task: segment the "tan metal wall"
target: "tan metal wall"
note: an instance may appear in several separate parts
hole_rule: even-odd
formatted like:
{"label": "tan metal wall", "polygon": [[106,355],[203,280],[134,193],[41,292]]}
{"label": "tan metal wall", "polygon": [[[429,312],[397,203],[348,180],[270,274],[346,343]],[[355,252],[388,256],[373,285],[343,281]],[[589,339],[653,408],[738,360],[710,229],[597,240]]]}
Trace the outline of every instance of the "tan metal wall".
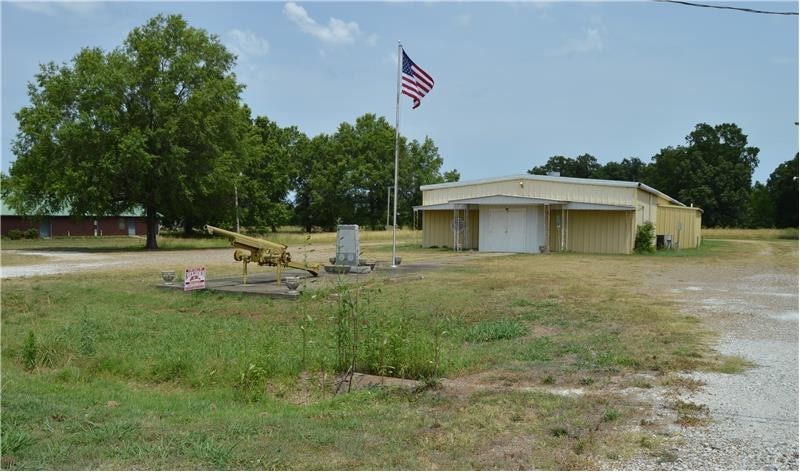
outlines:
{"label": "tan metal wall", "polygon": [[566,222],[567,238],[567,251],[594,253],[627,254],[633,250],[633,232],[635,215],[633,211],[583,211],[573,210],[567,212]]}
{"label": "tan metal wall", "polygon": [[[700,209],[695,207],[682,207],[670,205],[658,206],[657,212],[656,231],[657,235],[667,234],[672,235],[673,242],[677,242],[681,248],[694,248],[698,247],[702,237],[701,233],[702,213]],[[678,231],[678,223],[681,223],[682,229]]]}
{"label": "tan metal wall", "polygon": [[556,223],[557,218],[561,218],[561,209],[550,209],[549,228],[548,232],[549,234],[549,250],[552,252],[557,252],[561,250],[561,238],[562,240],[561,230],[557,228]]}
{"label": "tan metal wall", "polygon": [[609,186],[550,181],[510,179],[502,181],[483,183],[423,191],[423,205],[443,204],[453,200],[494,195],[509,195],[556,200],[611,204],[638,205],[638,188]]}
{"label": "tan metal wall", "polygon": [[[423,247],[453,247],[453,233],[451,227],[452,220],[454,216],[453,210],[439,210],[433,211],[429,210],[423,212]],[[477,210],[469,210],[467,221],[467,227],[465,231],[465,240],[464,249],[478,249],[479,214]],[[464,213],[462,209],[458,214],[463,218]]]}

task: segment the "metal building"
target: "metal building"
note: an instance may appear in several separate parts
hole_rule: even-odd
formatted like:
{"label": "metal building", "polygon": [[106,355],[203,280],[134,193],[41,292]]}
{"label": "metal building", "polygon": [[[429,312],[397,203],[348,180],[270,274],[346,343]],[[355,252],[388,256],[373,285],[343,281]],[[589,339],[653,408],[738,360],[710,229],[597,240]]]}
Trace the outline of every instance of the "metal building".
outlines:
{"label": "metal building", "polygon": [[498,178],[421,186],[423,204],[414,208],[414,212],[422,212],[423,247],[444,247],[495,252],[518,252],[533,253],[563,251],[598,253],[630,253],[633,249],[637,225],[649,220],[656,228],[657,242],[682,248],[697,248],[701,239],[701,209],[684,204],[657,190],[637,182],[586,179],[525,174]]}

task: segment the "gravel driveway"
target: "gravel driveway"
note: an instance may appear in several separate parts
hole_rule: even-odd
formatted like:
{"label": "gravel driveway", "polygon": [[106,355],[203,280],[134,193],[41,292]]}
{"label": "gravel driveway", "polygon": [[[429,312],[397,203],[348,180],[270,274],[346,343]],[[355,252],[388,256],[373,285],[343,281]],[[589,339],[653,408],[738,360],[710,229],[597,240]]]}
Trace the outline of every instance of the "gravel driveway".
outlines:
{"label": "gravel driveway", "polygon": [[[698,392],[681,395],[681,400],[709,406],[711,425],[704,427],[681,427],[671,424],[668,433],[673,438],[675,461],[659,462],[653,457],[644,455],[622,465],[622,469],[655,470],[798,470],[798,282],[797,265],[776,264],[776,258],[788,256],[774,254],[770,243],[754,242],[749,244],[759,262],[736,264],[677,264],[658,273],[656,279],[646,282],[672,295],[680,302],[685,313],[697,316],[721,335],[715,349],[724,354],[739,356],[754,363],[755,367],[742,374],[721,374],[695,373],[688,376],[706,383]],[[668,399],[661,398],[655,408],[665,408]],[[791,256],[797,261],[796,250]]]}

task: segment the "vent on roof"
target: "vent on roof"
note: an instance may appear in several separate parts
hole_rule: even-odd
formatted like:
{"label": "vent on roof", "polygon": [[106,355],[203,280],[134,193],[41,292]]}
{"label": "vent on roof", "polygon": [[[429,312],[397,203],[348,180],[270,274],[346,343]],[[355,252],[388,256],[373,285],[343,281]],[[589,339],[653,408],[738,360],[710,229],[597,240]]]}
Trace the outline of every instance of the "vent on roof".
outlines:
{"label": "vent on roof", "polygon": [[558,171],[549,171],[548,173],[547,171],[547,176],[559,177],[560,176],[560,172]]}

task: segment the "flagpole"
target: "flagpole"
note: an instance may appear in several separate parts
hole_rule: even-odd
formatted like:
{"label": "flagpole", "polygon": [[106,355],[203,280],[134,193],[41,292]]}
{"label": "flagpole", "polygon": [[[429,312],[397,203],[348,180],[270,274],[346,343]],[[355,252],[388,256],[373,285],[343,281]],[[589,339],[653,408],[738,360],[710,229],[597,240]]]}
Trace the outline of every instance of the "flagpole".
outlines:
{"label": "flagpole", "polygon": [[398,178],[399,144],[400,107],[399,106],[400,102],[401,78],[402,48],[400,41],[398,41],[398,55],[397,78],[396,103],[396,130],[395,153],[394,184],[393,220],[392,249],[392,256],[391,267],[396,269],[397,265],[396,248],[397,210]]}

